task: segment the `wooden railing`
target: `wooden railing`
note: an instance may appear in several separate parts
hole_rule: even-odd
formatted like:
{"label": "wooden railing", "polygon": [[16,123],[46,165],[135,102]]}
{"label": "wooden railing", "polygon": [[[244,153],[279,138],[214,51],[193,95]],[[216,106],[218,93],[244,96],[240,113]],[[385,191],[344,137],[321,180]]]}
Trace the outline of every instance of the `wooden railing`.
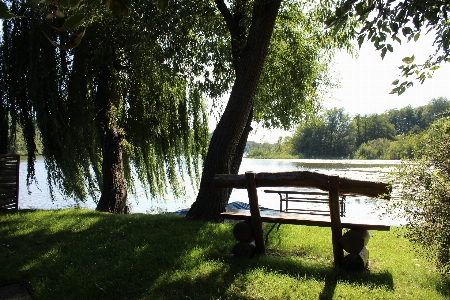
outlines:
{"label": "wooden railing", "polygon": [[19,177],[20,155],[0,155],[0,209],[18,209],[19,189]]}

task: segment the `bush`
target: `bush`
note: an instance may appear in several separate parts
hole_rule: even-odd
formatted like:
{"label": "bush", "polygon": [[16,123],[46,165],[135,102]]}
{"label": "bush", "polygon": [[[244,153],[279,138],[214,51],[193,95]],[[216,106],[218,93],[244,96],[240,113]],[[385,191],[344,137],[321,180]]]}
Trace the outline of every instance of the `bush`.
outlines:
{"label": "bush", "polygon": [[386,151],[384,159],[393,159],[397,160],[402,159],[410,159],[416,156],[416,158],[419,151],[422,146],[422,133],[418,133],[420,134],[416,134],[402,135],[398,136],[396,141],[391,142],[388,149]]}
{"label": "bush", "polygon": [[450,117],[436,121],[425,133],[423,140],[423,146],[419,151],[420,158],[405,160],[392,175],[393,184],[398,185],[401,201],[392,201],[388,211],[404,218],[407,222],[407,237],[413,242],[421,244],[424,248],[425,255],[436,263],[442,273],[450,274]]}
{"label": "bush", "polygon": [[357,151],[356,150],[355,157],[357,159],[380,159],[384,156],[387,149],[388,149],[391,142],[389,139],[383,138],[378,138],[380,139],[371,140],[366,143],[361,144]]}

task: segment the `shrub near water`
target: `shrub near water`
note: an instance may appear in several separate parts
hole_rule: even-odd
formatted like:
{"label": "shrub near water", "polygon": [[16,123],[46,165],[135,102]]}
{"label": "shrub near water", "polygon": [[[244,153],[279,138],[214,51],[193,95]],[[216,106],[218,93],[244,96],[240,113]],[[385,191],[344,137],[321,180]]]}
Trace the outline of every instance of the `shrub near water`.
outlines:
{"label": "shrub near water", "polygon": [[440,277],[434,272],[433,265],[419,257],[405,238],[398,238],[399,230],[394,229],[390,232],[373,232],[369,243],[371,262],[370,270],[359,273],[345,272],[333,267],[330,228],[282,225],[279,231],[274,230],[269,237],[266,256],[244,259],[235,258],[229,253],[234,244],[231,223],[219,224],[215,223],[193,222],[181,217],[168,215],[113,215],[84,210],[63,210],[10,213],[0,212],[0,286],[15,283],[24,283],[36,299],[319,299],[444,299],[450,295],[438,286]]}
{"label": "shrub near water", "polygon": [[406,219],[408,223],[406,235],[413,242],[421,245],[424,249],[424,255],[436,263],[439,269],[448,276],[450,275],[450,118],[445,118],[437,121],[426,131],[422,148],[418,154],[419,159],[404,161],[392,176],[392,183],[400,187],[400,197],[403,202],[393,202],[390,206],[390,210],[399,212],[400,216]]}

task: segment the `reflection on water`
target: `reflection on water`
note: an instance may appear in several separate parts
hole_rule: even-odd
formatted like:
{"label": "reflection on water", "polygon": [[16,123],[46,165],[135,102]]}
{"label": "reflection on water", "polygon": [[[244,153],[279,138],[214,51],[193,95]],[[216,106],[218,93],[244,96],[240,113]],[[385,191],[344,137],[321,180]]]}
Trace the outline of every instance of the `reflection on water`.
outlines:
{"label": "reflection on water", "polygon": [[[296,160],[250,159],[244,158],[240,168],[240,174],[247,171],[260,172],[277,172],[305,170],[330,175],[337,175],[352,179],[376,181],[385,181],[385,177],[391,168],[400,162],[399,161],[365,160]],[[53,203],[48,192],[44,162],[42,158],[38,158],[36,162],[36,173],[37,183],[30,186],[30,195],[26,186],[26,161],[21,161],[20,172],[20,189],[19,208],[24,209],[30,208],[45,209],[59,209],[76,206],[75,200],[71,199],[66,200],[58,193]],[[186,184],[186,195],[179,199],[174,199],[173,195],[169,194],[162,199],[147,199],[144,190],[139,184],[136,188],[136,195],[129,197],[132,213],[149,213],[165,211],[174,211],[189,207],[195,201],[196,191],[191,184]],[[376,204],[374,200],[366,197],[349,197],[346,206],[347,216],[359,216],[363,214],[369,218],[378,218],[379,212],[372,213]],[[265,194],[262,189],[258,189],[258,196],[260,205],[268,208],[279,209],[279,196],[275,194]],[[237,201],[248,203],[246,190],[235,189],[231,195],[230,202]],[[91,209],[95,209],[96,205],[93,199],[89,199],[84,203],[79,203],[80,207]]]}

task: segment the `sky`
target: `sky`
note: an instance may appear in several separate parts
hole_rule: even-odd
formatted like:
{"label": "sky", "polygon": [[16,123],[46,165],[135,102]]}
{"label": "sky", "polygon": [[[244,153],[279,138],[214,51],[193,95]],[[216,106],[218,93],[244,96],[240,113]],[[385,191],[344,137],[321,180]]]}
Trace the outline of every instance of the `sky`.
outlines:
{"label": "sky", "polygon": [[[336,78],[340,81],[340,88],[331,90],[325,99],[323,105],[325,109],[342,108],[351,115],[362,114],[382,113],[391,109],[399,109],[409,105],[416,107],[428,104],[431,99],[441,97],[446,97],[450,100],[450,63],[444,64],[434,73],[433,78],[428,79],[422,84],[418,81],[414,81],[414,86],[401,95],[388,93],[395,87],[391,83],[397,78],[401,82],[407,79],[400,77],[401,71],[398,67],[403,64],[402,58],[415,55],[415,63],[419,64],[426,60],[429,54],[435,53],[432,45],[434,37],[430,35],[422,35],[417,42],[404,42],[400,45],[393,42],[394,52],[388,52],[383,60],[380,56],[381,52],[376,50],[372,43],[366,41],[360,50],[358,58],[354,58],[345,52],[337,53],[332,69]],[[292,134],[281,130],[266,130],[255,125],[253,132],[249,137],[249,141],[264,142],[276,142],[279,136],[286,136]]]}
{"label": "sky", "polygon": [[376,51],[373,45],[366,42],[360,51],[357,60],[346,53],[338,53],[335,60],[335,71],[339,76],[342,87],[332,91],[323,105],[328,108],[342,107],[350,114],[361,114],[382,113],[390,109],[399,109],[409,105],[413,107],[425,105],[433,98],[444,96],[450,98],[450,64],[445,64],[433,74],[433,78],[427,79],[422,85],[419,81],[414,81],[414,86],[401,95],[389,94],[393,87],[392,82],[397,78],[401,82],[406,79],[399,76],[401,70],[397,68],[403,64],[402,58],[415,55],[415,62],[420,63],[426,60],[429,54],[434,52],[432,45],[433,37],[425,35],[420,37],[417,42],[412,41],[401,45],[394,44],[394,51],[386,54],[385,58],[381,60],[380,51]]}

